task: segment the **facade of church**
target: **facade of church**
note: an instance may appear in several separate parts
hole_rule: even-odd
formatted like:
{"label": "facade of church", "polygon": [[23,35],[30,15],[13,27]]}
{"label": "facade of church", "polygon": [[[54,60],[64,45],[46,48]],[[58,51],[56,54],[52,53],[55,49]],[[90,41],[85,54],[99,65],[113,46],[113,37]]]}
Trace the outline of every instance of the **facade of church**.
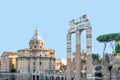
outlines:
{"label": "facade of church", "polygon": [[33,73],[36,72],[43,72],[47,70],[55,70],[55,66],[56,62],[55,59],[56,61],[55,56],[55,50],[49,49],[48,50],[44,49],[44,43],[45,45],[44,41],[40,35],[39,37],[39,32],[36,28],[34,36],[32,37],[29,43],[29,47],[28,49],[26,48],[27,49],[18,50],[17,52],[18,56],[16,60],[17,63],[15,64],[17,65],[16,68],[17,72],[24,72],[22,73],[27,72]]}

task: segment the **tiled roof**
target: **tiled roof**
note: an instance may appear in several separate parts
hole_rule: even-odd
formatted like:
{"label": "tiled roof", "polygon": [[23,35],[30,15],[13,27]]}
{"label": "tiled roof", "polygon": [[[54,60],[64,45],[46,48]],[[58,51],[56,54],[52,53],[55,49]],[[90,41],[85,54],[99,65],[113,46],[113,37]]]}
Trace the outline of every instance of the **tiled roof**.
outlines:
{"label": "tiled roof", "polygon": [[17,55],[17,53],[16,52],[12,52],[7,51],[3,52],[4,53],[0,56],[2,57],[9,56]]}

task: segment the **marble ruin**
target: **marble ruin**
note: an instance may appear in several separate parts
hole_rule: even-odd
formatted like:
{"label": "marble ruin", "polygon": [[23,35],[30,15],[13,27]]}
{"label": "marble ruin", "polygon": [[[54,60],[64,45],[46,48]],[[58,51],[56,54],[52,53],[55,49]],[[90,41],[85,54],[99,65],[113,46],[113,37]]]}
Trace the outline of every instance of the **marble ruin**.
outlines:
{"label": "marble ruin", "polygon": [[87,52],[87,66],[90,66],[88,67],[87,68],[87,77],[92,77],[92,56],[91,58],[92,52],[92,44],[91,40],[92,36],[91,31],[92,27],[90,25],[89,21],[89,17],[87,15],[83,15],[83,16],[76,19],[74,19],[71,21],[70,22],[69,26],[70,26],[68,30],[67,37],[67,80],[71,80],[72,79],[72,75],[73,71],[71,65],[71,51],[72,53],[71,48],[71,35],[75,33],[76,35],[76,67],[75,74],[76,80],[81,80],[81,62],[80,58],[81,54],[81,42],[80,44],[81,37],[80,37],[83,30],[86,30],[86,36],[87,40],[86,38],[87,42],[85,43],[87,43],[86,47],[87,49],[86,54]]}

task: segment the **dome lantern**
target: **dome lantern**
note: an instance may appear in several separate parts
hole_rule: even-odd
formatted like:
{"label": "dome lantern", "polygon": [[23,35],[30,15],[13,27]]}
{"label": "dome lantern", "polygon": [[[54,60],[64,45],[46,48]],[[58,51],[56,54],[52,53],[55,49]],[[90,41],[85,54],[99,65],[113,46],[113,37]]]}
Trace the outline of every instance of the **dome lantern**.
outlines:
{"label": "dome lantern", "polygon": [[39,37],[39,32],[37,28],[35,31],[35,32],[34,36],[31,38],[29,43],[30,49],[41,50],[45,49],[44,48],[44,41],[42,37],[40,35]]}
{"label": "dome lantern", "polygon": [[39,36],[39,32],[37,28],[35,31],[35,35],[38,36]]}

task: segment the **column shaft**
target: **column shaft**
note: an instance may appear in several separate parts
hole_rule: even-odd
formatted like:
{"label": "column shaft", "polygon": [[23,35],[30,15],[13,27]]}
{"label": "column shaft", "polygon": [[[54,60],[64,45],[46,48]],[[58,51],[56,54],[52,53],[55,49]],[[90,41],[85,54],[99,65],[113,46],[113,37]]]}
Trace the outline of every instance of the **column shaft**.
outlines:
{"label": "column shaft", "polygon": [[80,46],[81,48],[80,41],[80,34],[81,32],[80,31],[76,31],[76,80],[81,80],[81,60],[80,59],[81,49]]}
{"label": "column shaft", "polygon": [[30,68],[29,72],[33,72],[33,63],[32,65],[33,62],[31,57],[30,60],[30,64],[29,62],[30,66],[29,64]]}
{"label": "column shaft", "polygon": [[71,34],[67,34],[67,80],[71,80],[72,75],[71,62]]}
{"label": "column shaft", "polygon": [[92,62],[92,40],[91,27],[90,27],[86,30],[86,34],[87,40],[86,38],[87,42],[86,43],[87,47],[86,45],[87,50],[86,54],[87,52],[87,76],[92,76],[93,72],[92,74],[92,65],[93,67]]}
{"label": "column shaft", "polygon": [[23,58],[21,58],[22,67],[21,65],[22,69],[21,71],[24,72],[23,64],[24,62],[23,63]]}

